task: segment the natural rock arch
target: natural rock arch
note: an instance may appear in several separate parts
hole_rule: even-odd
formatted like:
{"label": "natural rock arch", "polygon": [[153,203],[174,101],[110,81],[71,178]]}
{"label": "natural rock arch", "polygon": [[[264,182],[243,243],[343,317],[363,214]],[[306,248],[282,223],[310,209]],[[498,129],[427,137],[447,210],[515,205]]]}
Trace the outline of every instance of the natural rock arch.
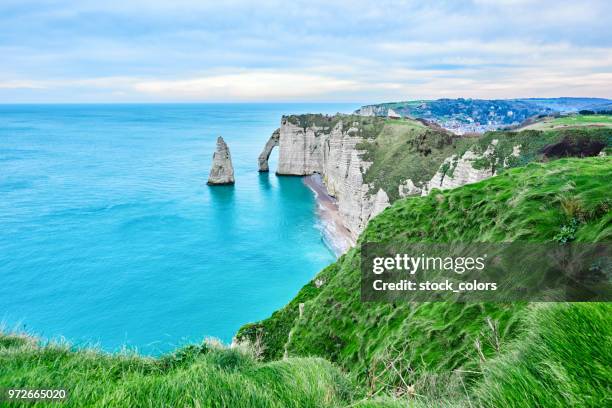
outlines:
{"label": "natural rock arch", "polygon": [[268,161],[272,151],[274,147],[279,146],[280,133],[280,129],[276,129],[272,134],[258,158],[258,162],[259,172],[269,172],[269,166]]}

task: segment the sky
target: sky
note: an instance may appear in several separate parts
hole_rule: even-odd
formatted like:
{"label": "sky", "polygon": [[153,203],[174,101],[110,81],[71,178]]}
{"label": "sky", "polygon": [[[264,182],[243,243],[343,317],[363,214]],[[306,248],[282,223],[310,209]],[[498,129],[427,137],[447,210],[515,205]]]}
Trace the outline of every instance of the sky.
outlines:
{"label": "sky", "polygon": [[554,0],[391,1],[381,0],[320,1],[152,0],[0,0],[0,103],[54,102],[69,103],[96,102],[376,102],[447,97],[498,98],[577,96],[612,97],[612,0],[590,0],[576,1]]}

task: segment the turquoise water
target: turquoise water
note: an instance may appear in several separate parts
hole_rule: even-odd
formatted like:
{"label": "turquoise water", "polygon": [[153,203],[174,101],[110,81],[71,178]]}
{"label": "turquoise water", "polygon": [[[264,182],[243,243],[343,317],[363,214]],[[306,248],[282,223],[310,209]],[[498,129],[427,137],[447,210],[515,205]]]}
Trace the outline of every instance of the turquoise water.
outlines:
{"label": "turquoise water", "polygon": [[[279,124],[281,114],[315,112],[351,112],[357,105],[337,104],[228,104],[176,105],[0,105],[0,317],[6,329],[24,330],[48,339],[64,338],[78,345],[95,344],[111,352],[127,346],[148,354],[158,354],[211,335],[228,343],[242,324],[264,318],[289,301],[301,286],[335,258],[323,243],[317,225],[314,197],[300,178],[257,173],[257,156],[268,137]],[[222,135],[231,149],[236,175],[235,187],[209,187],[205,185],[217,135]],[[272,156],[271,169],[276,169],[276,155]]]}

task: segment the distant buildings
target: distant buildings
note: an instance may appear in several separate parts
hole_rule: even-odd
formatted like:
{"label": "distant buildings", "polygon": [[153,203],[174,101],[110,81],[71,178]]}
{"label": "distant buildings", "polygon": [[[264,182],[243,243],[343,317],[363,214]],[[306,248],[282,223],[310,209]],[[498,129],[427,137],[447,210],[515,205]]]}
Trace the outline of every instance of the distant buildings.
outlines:
{"label": "distant buildings", "polygon": [[586,110],[597,111],[607,109],[612,109],[612,100],[591,98],[564,98],[506,99],[486,100],[463,98],[451,99],[398,101],[373,105],[367,105],[360,108],[355,113],[360,115],[385,117],[391,119],[411,118],[427,120],[458,134],[482,133],[487,131],[511,128],[534,118],[542,116],[558,115],[565,112],[576,112],[580,110]]}

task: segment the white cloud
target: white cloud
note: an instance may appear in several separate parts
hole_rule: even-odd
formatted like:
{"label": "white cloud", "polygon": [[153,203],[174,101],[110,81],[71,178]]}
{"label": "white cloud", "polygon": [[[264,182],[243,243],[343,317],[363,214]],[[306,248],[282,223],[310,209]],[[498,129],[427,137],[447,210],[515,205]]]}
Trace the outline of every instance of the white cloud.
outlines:
{"label": "white cloud", "polygon": [[139,81],[132,86],[134,90],[166,99],[213,100],[286,100],[327,96],[334,93],[358,91],[363,85],[356,81],[327,76],[299,73],[262,71],[264,72],[246,71],[245,72],[222,75],[216,75],[180,80],[157,80]]}
{"label": "white cloud", "polygon": [[33,80],[9,80],[7,81],[0,81],[0,89],[44,89],[45,85],[42,82]]}
{"label": "white cloud", "polygon": [[611,96],[612,46],[607,26],[612,3],[601,0],[588,0],[580,3],[568,0],[543,0],[536,5],[526,0],[479,0],[442,2],[363,0],[330,2],[321,0],[286,2],[279,0],[263,0],[257,3],[237,0],[218,2],[187,0],[107,0],[6,0],[0,3],[0,53],[4,58],[0,70],[0,101],[24,100],[101,101],[181,101],[380,100],[452,96],[497,97],[556,95]]}

